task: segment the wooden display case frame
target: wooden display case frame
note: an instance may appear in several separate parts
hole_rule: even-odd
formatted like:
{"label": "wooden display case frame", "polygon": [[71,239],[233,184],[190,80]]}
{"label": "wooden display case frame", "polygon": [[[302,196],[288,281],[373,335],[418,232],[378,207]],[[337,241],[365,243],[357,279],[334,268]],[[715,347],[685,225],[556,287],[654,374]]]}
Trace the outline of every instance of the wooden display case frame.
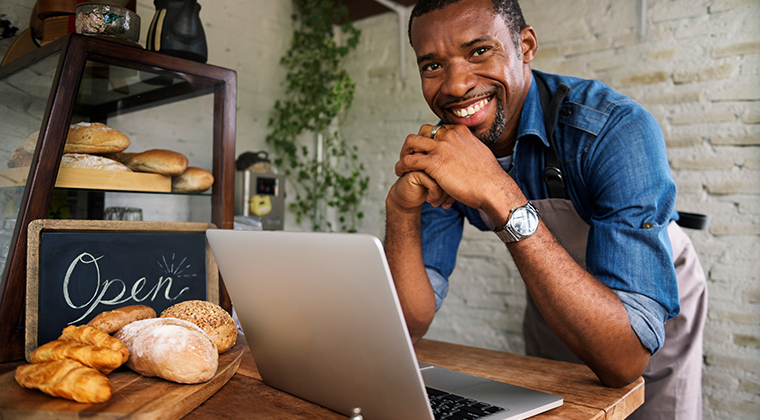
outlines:
{"label": "wooden display case frame", "polygon": [[[46,218],[51,196],[54,189],[69,124],[77,104],[77,97],[87,61],[91,61],[182,78],[183,82],[100,105],[95,109],[78,109],[79,113],[90,113],[92,121],[100,121],[110,116],[152,107],[213,93],[213,174],[215,181],[211,191],[212,211],[212,223],[223,229],[232,229],[234,221],[235,143],[237,75],[235,71],[83,35],[69,34],[0,68],[0,77],[4,77],[54,54],[60,54],[45,112],[41,123],[39,139],[32,161],[2,277],[4,287],[0,307],[0,362],[20,360],[24,357],[24,321],[26,277],[27,231],[30,221]],[[220,277],[220,305],[231,312],[231,301]]]}

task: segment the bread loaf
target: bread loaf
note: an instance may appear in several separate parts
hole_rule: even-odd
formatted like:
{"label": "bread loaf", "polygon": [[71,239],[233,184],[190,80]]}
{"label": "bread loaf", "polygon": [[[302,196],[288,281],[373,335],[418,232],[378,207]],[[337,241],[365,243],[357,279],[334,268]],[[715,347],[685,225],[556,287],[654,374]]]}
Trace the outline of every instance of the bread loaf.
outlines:
{"label": "bread loaf", "polygon": [[89,345],[72,341],[54,340],[36,348],[30,355],[30,363],[41,363],[67,359],[72,359],[86,366],[96,369],[102,373],[107,374],[122,365],[124,361],[120,352],[109,348]]}
{"label": "bread loaf", "polygon": [[[130,145],[130,141],[128,137],[119,131],[100,123],[92,123],[82,122],[70,126],[66,139],[64,149],[64,153],[82,153],[95,154],[121,152],[126,149]],[[24,148],[28,153],[34,153],[35,148],[39,137],[39,132],[30,135],[25,141]]]}
{"label": "bread loaf", "polygon": [[112,389],[110,381],[106,376],[94,369],[87,367],[76,361],[69,359],[43,363],[22,365],[17,368],[15,374],[16,381],[21,387],[38,389],[50,396],[61,397],[83,403],[100,403],[109,400],[112,394]]}
{"label": "bread loaf", "polygon": [[119,160],[133,171],[154,173],[173,176],[180,175],[187,169],[188,164],[188,160],[183,154],[169,150],[159,149],[153,149],[138,153],[123,153],[119,154]]}
{"label": "bread loaf", "polygon": [[219,354],[229,350],[235,343],[237,339],[237,328],[235,323],[229,313],[219,306],[207,301],[196,300],[182,302],[174,305],[163,311],[160,316],[163,318],[177,318],[191,322],[206,332],[214,343]]}
{"label": "bread loaf", "polygon": [[213,175],[209,172],[201,168],[195,167],[188,167],[185,172],[178,176],[172,177],[172,192],[187,193],[194,193],[206,191],[208,189],[213,185],[214,179]]}
{"label": "bread loaf", "polygon": [[78,153],[67,153],[62,156],[61,165],[62,168],[70,168],[91,169],[124,172],[132,172],[127,166],[114,160],[106,158],[102,156]]}
{"label": "bread loaf", "polygon": [[173,318],[156,318],[137,321],[127,325],[118,331],[115,336],[125,344],[130,352],[130,357],[126,364],[129,368],[142,375],[151,377],[156,376],[170,381],[189,384],[206,382],[215,376],[218,365],[218,354],[214,344],[206,333],[191,322]]}
{"label": "bread loaf", "polygon": [[156,313],[154,309],[145,305],[131,305],[100,313],[87,324],[97,329],[110,334],[117,331],[129,323],[139,320],[152,318],[156,318]]}

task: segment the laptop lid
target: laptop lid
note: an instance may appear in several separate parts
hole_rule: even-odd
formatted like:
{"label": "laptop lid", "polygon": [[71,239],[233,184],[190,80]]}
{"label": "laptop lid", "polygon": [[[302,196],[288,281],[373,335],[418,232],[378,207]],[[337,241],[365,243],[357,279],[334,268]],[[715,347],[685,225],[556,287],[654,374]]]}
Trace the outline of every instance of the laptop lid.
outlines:
{"label": "laptop lid", "polygon": [[366,420],[387,418],[416,420],[433,418],[412,346],[380,242],[374,236],[359,234],[315,233],[259,231],[207,230],[207,237],[263,381],[271,386],[349,416],[358,406]]}

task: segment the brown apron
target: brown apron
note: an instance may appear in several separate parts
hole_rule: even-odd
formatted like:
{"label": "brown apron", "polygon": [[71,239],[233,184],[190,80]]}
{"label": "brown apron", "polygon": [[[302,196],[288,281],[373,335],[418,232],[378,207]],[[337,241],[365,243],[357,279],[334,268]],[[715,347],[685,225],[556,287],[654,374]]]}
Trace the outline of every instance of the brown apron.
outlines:
{"label": "brown apron", "polygon": [[[643,375],[645,382],[645,403],[628,418],[637,420],[698,420],[702,418],[702,394],[701,389],[703,328],[707,310],[707,292],[705,275],[689,238],[675,222],[671,222],[668,231],[672,245],[681,307],[680,314],[665,324],[666,339],[663,346],[651,359]],[[560,199],[546,199],[531,201],[539,211],[541,219],[572,257],[585,269],[585,256],[589,225],[580,218],[570,200]],[[579,363],[583,363],[559,339],[544,320],[532,299],[528,294],[523,326],[527,355]]]}

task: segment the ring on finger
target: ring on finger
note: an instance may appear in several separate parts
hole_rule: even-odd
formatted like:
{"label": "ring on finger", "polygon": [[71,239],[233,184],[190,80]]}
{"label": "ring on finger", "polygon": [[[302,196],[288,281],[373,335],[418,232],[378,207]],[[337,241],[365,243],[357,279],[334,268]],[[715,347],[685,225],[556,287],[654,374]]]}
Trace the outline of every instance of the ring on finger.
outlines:
{"label": "ring on finger", "polygon": [[439,130],[439,129],[445,127],[441,124],[437,125],[431,130],[431,138],[435,138],[436,135]]}

